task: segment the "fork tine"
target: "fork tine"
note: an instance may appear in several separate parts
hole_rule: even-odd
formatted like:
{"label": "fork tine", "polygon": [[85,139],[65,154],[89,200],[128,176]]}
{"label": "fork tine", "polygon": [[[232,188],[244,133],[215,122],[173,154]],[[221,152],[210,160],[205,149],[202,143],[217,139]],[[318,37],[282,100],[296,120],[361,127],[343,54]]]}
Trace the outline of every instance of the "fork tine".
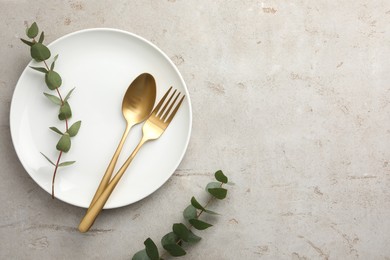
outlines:
{"label": "fork tine", "polygon": [[172,120],[178,110],[182,103],[185,97],[185,94],[180,100],[174,109],[169,117],[166,121],[167,124],[169,124]]}
{"label": "fork tine", "polygon": [[163,121],[165,121],[169,114],[169,113],[174,105],[175,105],[176,102],[181,93],[179,92],[176,96],[175,98],[168,109],[164,114],[162,118]]}
{"label": "fork tine", "polygon": [[175,94],[177,90],[175,89],[173,93],[170,96],[167,102],[165,102],[165,104],[158,114],[157,113],[157,117],[161,117],[164,113],[164,112],[168,106],[170,102]]}
{"label": "fork tine", "polygon": [[171,86],[162,98],[153,111],[152,114],[156,115],[157,113],[161,107],[165,100],[172,88],[172,86]]}

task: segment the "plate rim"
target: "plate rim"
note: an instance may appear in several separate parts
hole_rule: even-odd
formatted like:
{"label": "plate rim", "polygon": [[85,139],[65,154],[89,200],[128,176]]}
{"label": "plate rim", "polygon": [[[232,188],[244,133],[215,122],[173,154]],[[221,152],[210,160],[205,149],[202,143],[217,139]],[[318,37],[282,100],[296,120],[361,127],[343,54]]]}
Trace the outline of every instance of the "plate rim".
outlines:
{"label": "plate rim", "polygon": [[[47,45],[48,47],[60,41],[78,34],[86,33],[95,31],[108,32],[114,32],[127,35],[143,42],[153,48],[167,60],[179,77],[180,80],[183,85],[185,94],[188,101],[189,115],[189,123],[188,134],[183,151],[178,159],[173,171],[165,181],[161,183],[162,184],[143,197],[130,203],[126,203],[122,205],[105,207],[102,209],[112,209],[124,207],[138,202],[146,198],[159,189],[170,179],[179,166],[183,159],[188,147],[192,132],[192,106],[188,88],[180,72],[177,67],[165,52],[164,52],[152,42],[134,33],[125,30],[107,27],[97,27],[95,28],[88,28],[72,32],[64,35],[51,42]],[[32,58],[26,66],[20,75],[17,81],[12,95],[10,107],[9,117],[11,140],[16,154],[25,171],[36,184],[50,195],[50,192],[45,189],[33,176],[27,169],[25,162],[21,159],[19,150],[15,144],[15,137],[17,129],[14,129],[13,118],[13,114],[15,114],[15,93],[17,90],[22,77],[27,73],[27,71],[34,61]],[[82,208],[88,208],[78,203],[72,202],[63,198],[56,197],[56,199],[71,205]]]}

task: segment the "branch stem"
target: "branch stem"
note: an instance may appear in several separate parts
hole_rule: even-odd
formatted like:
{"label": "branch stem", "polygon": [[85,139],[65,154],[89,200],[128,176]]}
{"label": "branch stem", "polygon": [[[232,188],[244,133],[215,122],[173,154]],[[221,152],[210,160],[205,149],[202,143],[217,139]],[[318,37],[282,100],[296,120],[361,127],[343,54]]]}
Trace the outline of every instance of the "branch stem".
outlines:
{"label": "branch stem", "polygon": [[52,199],[54,199],[55,198],[54,193],[54,187],[55,179],[57,171],[61,156],[62,156],[62,151],[60,151],[55,167],[53,175],[52,184]]}

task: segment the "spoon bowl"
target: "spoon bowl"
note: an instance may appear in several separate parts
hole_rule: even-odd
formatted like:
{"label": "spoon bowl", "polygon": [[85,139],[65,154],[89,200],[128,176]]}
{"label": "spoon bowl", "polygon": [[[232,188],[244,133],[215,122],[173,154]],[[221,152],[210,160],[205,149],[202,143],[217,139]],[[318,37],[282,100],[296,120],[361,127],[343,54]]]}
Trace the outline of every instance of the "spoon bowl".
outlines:
{"label": "spoon bowl", "polygon": [[128,124],[137,124],[144,121],[149,115],[153,108],[156,96],[156,85],[154,77],[148,73],[143,73],[136,78],[130,85],[125,94],[122,104],[122,112],[124,117]]}

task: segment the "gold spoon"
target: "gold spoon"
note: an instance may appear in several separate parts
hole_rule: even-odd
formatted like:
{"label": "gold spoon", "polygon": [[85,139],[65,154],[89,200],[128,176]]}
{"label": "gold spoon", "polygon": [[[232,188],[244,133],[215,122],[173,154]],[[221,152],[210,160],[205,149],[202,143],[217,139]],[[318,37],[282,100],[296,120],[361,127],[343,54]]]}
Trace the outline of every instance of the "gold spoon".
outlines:
{"label": "gold spoon", "polygon": [[88,211],[90,210],[92,206],[103,192],[110,180],[118,158],[130,129],[135,125],[145,121],[149,116],[154,106],[156,95],[156,84],[153,76],[147,73],[143,73],[136,78],[130,85],[127,90],[123,99],[122,110],[123,115],[127,123],[125,130],[118,146],[109,164],[97,190],[89,206]]}

